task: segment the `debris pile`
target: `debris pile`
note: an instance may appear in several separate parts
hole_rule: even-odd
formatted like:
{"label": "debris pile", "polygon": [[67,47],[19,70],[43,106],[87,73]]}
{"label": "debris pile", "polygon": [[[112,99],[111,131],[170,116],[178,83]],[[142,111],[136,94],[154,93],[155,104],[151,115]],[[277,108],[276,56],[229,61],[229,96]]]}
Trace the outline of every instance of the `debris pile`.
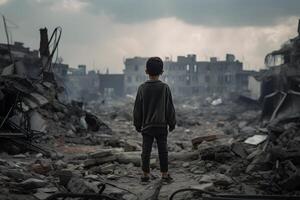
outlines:
{"label": "debris pile", "polygon": [[299,195],[300,191],[299,176],[300,165],[299,160],[300,150],[299,146],[300,120],[300,81],[300,19],[299,21],[298,36],[287,43],[281,49],[271,53],[266,56],[266,62],[277,60],[273,57],[280,56],[283,60],[282,64],[275,66],[270,66],[269,69],[260,74],[261,86],[262,87],[260,100],[262,104],[262,112],[260,117],[254,115],[246,120],[231,124],[225,132],[229,137],[225,143],[213,144],[213,142],[221,139],[215,135],[201,136],[192,140],[193,145],[201,149],[201,161],[187,165],[193,172],[206,175],[199,175],[198,181],[205,184],[209,183],[219,187],[214,187],[213,190],[219,189],[227,192],[253,194],[288,194]]}
{"label": "debris pile", "polygon": [[[8,64],[0,69],[0,111],[0,132],[1,142],[5,151],[13,154],[17,153],[15,148],[10,148],[11,142],[25,145],[28,149],[31,145],[31,150],[38,150],[43,153],[48,153],[33,143],[46,144],[54,143],[55,138],[62,137],[70,138],[65,141],[74,143],[71,138],[77,138],[82,143],[86,140],[92,144],[99,144],[99,139],[95,138],[96,132],[103,134],[111,134],[112,130],[96,116],[91,113],[84,110],[82,103],[73,101],[70,103],[63,103],[64,91],[63,87],[56,81],[56,77],[51,68],[51,62],[55,49],[49,54],[49,43],[47,33],[47,29],[41,29],[41,41],[40,56],[32,57],[28,52],[22,57],[17,57],[9,51],[5,51],[5,47],[1,53],[1,66]],[[94,132],[93,136],[88,133]]]}

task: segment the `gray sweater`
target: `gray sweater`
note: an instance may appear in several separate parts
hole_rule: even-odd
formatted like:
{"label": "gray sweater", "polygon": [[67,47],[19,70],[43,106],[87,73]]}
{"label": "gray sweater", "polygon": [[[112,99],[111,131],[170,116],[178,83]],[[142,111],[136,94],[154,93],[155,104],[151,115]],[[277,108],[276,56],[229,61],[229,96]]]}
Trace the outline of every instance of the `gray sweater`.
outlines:
{"label": "gray sweater", "polygon": [[133,112],[134,124],[136,130],[140,132],[152,127],[159,127],[166,128],[168,125],[171,132],[175,128],[176,122],[175,111],[174,107],[171,93],[170,89],[168,85],[159,80],[149,80],[139,86],[136,98]]}

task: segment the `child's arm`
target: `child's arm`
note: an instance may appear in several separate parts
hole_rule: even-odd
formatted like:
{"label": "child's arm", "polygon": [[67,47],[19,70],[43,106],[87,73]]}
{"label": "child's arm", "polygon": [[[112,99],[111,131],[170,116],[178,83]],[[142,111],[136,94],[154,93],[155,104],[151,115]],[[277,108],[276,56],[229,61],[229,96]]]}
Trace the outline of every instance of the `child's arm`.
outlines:
{"label": "child's arm", "polygon": [[140,89],[139,87],[136,97],[134,107],[133,113],[133,117],[134,125],[137,131],[140,132],[141,132],[142,124],[142,101]]}
{"label": "child's arm", "polygon": [[166,110],[166,116],[167,122],[169,126],[169,130],[170,132],[174,130],[175,128],[176,122],[175,109],[173,104],[172,95],[169,87],[167,87],[167,93]]}

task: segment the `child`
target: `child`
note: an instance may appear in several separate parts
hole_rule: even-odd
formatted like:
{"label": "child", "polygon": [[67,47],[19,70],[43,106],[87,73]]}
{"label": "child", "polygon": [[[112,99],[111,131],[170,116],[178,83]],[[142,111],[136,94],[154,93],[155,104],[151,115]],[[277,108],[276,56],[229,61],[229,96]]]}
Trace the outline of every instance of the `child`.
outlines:
{"label": "child", "polygon": [[168,127],[170,132],[174,129],[176,124],[175,111],[169,86],[158,79],[163,72],[163,61],[158,57],[152,57],[147,60],[145,73],[149,75],[149,80],[148,80],[139,86],[135,102],[133,114],[134,121],[134,125],[137,131],[142,133],[143,139],[142,156],[141,154],[143,174],[141,178],[141,182],[149,182],[150,178],[150,160],[152,145],[155,137],[157,143],[160,165],[160,169],[163,181],[168,183],[173,180],[168,172],[168,152],[167,145]]}

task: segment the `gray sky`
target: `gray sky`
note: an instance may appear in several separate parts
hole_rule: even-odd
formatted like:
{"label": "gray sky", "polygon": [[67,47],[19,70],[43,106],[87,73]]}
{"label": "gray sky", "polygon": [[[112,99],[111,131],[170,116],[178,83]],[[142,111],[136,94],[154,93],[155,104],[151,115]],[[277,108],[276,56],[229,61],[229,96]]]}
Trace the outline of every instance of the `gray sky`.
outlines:
{"label": "gray sky", "polygon": [[[198,60],[208,60],[212,55],[224,60],[225,53],[234,53],[239,60],[244,61],[244,66],[249,69],[257,69],[262,67],[265,54],[280,47],[283,42],[292,37],[296,36],[296,30],[300,13],[300,0],[294,0],[0,0],[0,13],[5,15],[9,20],[10,30],[15,41],[22,41],[31,48],[38,49],[39,41],[39,28],[46,27],[51,31],[57,26],[61,26],[63,30],[62,38],[59,48],[59,53],[71,67],[75,67],[79,64],[86,64],[89,69],[98,69],[103,72],[108,67],[111,72],[122,72],[124,58],[135,56],[172,56],[174,60],[177,55],[184,55],[192,53],[197,54]],[[1,23],[0,42],[5,42],[4,31]],[[14,27],[13,23],[19,26]]]}

